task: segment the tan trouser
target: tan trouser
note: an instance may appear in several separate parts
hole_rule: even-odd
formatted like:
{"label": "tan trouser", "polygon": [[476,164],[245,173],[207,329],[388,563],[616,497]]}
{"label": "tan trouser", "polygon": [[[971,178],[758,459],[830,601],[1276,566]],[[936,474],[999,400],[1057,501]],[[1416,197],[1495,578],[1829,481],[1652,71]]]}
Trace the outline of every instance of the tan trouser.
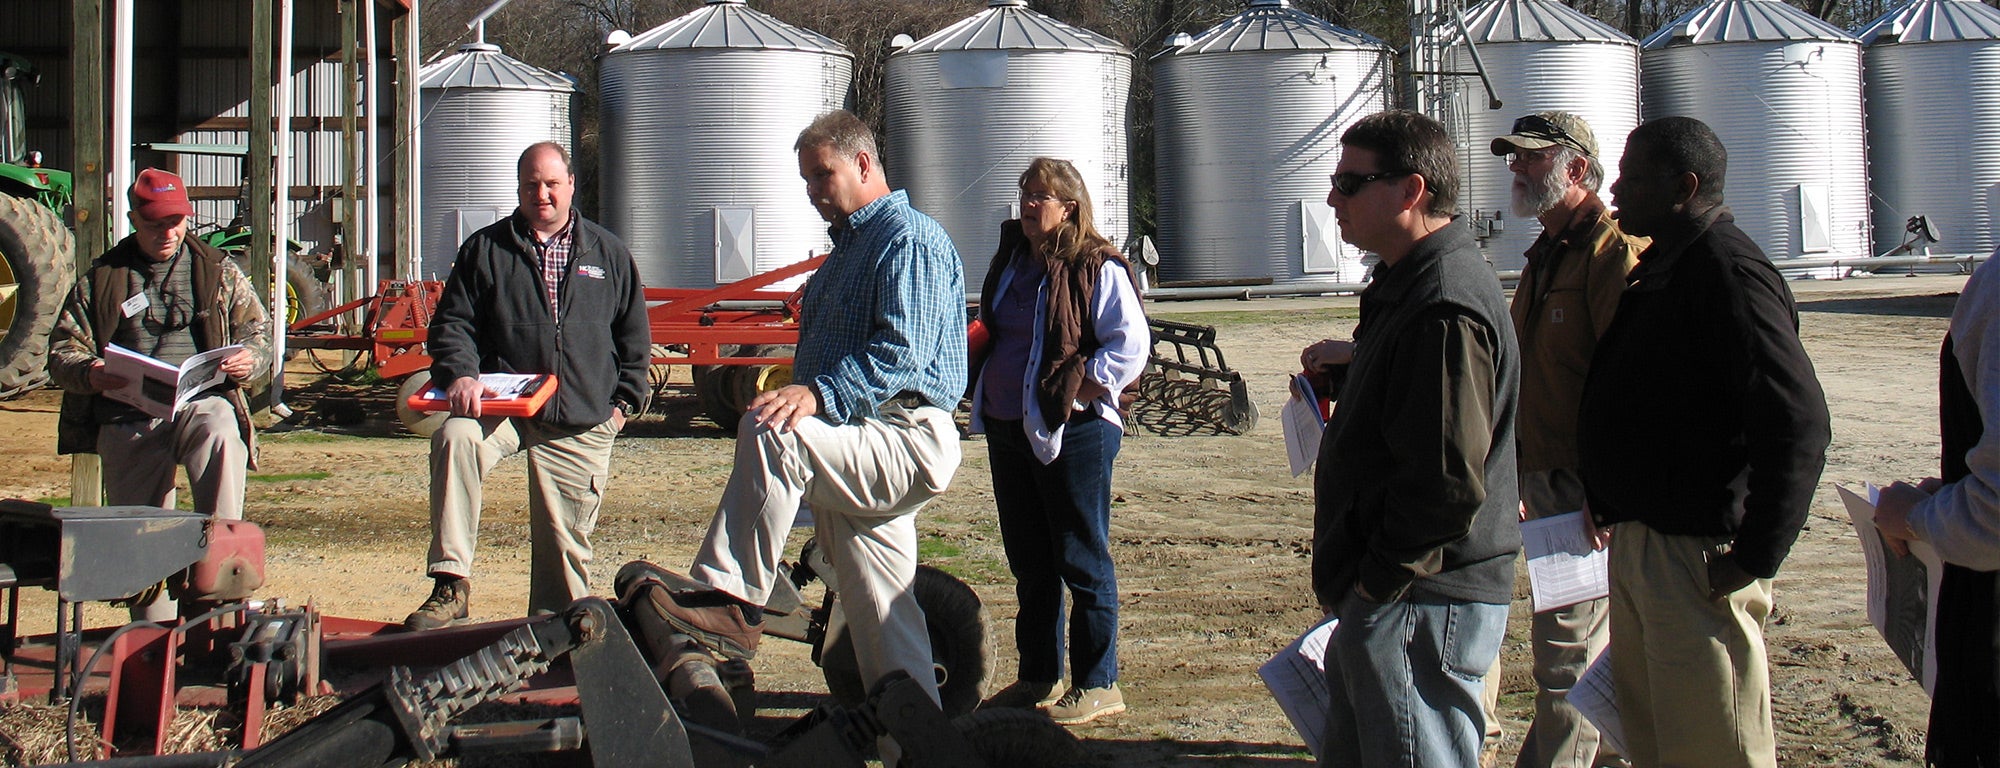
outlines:
{"label": "tan trouser", "polygon": [[451,417],[432,435],[430,500],[433,537],[428,557],[428,573],[471,578],[485,476],[499,461],[517,452],[527,452],[531,546],[531,577],[528,611],[557,611],[590,593],[588,567],[593,555],[589,535],[595,526],[607,484],[611,451],[616,432],[609,421],[584,430],[562,428],[529,419]]}
{"label": "tan trouser", "polygon": [[735,466],[710,528],[689,572],[692,578],[754,604],[764,604],[779,573],[777,568],[788,534],[802,503],[811,505],[819,542],[834,566],[847,631],[851,632],[861,679],[868,688],[891,670],[905,670],[937,701],[925,618],[911,591],[917,560],[916,512],[946,489],[960,462],[961,448],[951,413],[931,406],[909,410],[889,405],[880,417],[838,427],[810,417],[788,433],[757,426],[748,415],[739,425]]}
{"label": "tan trouser", "polygon": [[1769,673],[1762,629],[1772,605],[1771,581],[1762,578],[1719,601],[1710,601],[1706,558],[1727,549],[1727,537],[1673,536],[1658,533],[1638,522],[1617,525],[1610,554],[1610,608],[1612,672],[1629,758],[1637,768],[1774,768],[1776,762],[1769,690]]}
{"label": "tan trouser", "polygon": [[[1517,768],[1589,768],[1596,763],[1601,738],[1597,730],[1567,700],[1568,692],[1608,643],[1608,599],[1599,599],[1534,614],[1531,625],[1533,675],[1537,685],[1534,718],[1516,762]],[[1521,496],[1530,520],[1578,511],[1584,507],[1584,494],[1580,479],[1573,471],[1557,470],[1523,473],[1520,478]]]}
{"label": "tan trouser", "polygon": [[[175,468],[186,468],[196,512],[224,519],[242,519],[248,456],[233,405],[223,396],[208,396],[194,400],[172,420],[157,419],[101,425],[96,446],[102,465],[106,505],[141,505],[173,509],[176,505]],[[163,593],[150,603],[132,605],[131,618],[157,622],[177,618],[177,603]]]}

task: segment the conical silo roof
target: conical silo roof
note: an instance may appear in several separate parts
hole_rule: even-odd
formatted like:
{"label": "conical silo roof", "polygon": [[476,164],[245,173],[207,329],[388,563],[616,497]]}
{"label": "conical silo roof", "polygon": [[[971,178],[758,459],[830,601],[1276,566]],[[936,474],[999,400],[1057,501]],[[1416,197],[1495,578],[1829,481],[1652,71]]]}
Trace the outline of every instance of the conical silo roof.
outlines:
{"label": "conical silo roof", "polygon": [[421,89],[473,88],[573,92],[580,91],[575,82],[560,74],[536,67],[503,54],[498,46],[482,42],[463,44],[455,54],[424,66],[419,75]]}
{"label": "conical silo roof", "polygon": [[1665,25],[1644,40],[1642,48],[1651,50],[1678,45],[1768,41],[1772,42],[1816,40],[1854,42],[1854,38],[1835,26],[1779,0],[1718,0],[1712,3],[1693,9]]}
{"label": "conical silo roof", "polygon": [[1637,42],[1621,31],[1561,3],[1548,0],[1489,0],[1465,11],[1465,23],[1474,43],[1525,42]]}
{"label": "conical silo roof", "polygon": [[1291,8],[1289,0],[1251,0],[1247,9],[1192,38],[1189,42],[1160,52],[1159,57],[1245,51],[1288,51],[1343,50],[1386,47],[1386,43],[1363,32],[1342,27],[1310,14]]}
{"label": "conical silo roof", "polygon": [[1028,8],[1025,0],[990,0],[988,9],[934,33],[897,52],[903,54],[943,51],[978,50],[1039,50],[1084,51],[1130,55],[1129,49],[1109,37],[1064,23]]}
{"label": "conical silo roof", "polygon": [[1890,11],[1858,28],[1855,36],[1865,45],[1906,43],[1991,40],[2000,39],[2000,10],[1975,0],[1915,0]]}
{"label": "conical silo roof", "polygon": [[721,48],[793,50],[851,57],[852,53],[838,42],[822,34],[791,25],[747,6],[743,0],[708,0],[705,6],[634,37],[613,50],[619,52],[668,49]]}

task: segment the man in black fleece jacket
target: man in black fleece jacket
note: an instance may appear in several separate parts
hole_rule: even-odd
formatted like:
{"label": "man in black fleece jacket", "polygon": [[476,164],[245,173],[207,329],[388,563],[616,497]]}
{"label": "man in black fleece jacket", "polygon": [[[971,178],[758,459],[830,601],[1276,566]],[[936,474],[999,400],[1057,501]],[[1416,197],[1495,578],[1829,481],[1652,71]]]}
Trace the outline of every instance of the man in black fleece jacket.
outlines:
{"label": "man in black fleece jacket", "polygon": [[1322,609],[1340,620],[1327,644],[1325,665],[1330,699],[1322,766],[1477,766],[1484,726],[1481,677],[1497,656],[1503,636],[1520,539],[1514,429],[1519,375],[1518,346],[1499,284],[1462,219],[1453,216],[1458,168],[1449,135],[1436,121],[1413,112],[1386,112],[1363,118],[1345,133],[1329,199],[1345,240],[1382,256],[1363,295],[1355,340],[1325,340],[1305,349],[1301,363],[1338,402],[1324,433],[1314,484],[1316,507],[1312,583]]}
{"label": "man in black fleece jacket", "polygon": [[1688,117],[1670,117],[1643,124],[1630,134],[1613,193],[1625,233],[1654,238],[1630,276],[1615,316],[1593,356],[1580,411],[1580,469],[1590,510],[1599,525],[1615,525],[1610,552],[1611,667],[1625,732],[1626,755],[1637,766],[1776,766],[1762,625],[1772,606],[1771,581],[1803,525],[1830,439],[1828,410],[1813,368],[1799,340],[1796,307],[1782,277],[1721,202],[1727,153],[1709,126]]}

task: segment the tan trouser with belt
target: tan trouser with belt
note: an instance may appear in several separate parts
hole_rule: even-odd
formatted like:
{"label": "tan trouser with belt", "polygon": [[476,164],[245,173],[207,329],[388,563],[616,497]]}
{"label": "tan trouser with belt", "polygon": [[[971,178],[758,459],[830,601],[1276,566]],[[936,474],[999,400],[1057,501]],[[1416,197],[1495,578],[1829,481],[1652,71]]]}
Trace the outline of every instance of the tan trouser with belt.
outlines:
{"label": "tan trouser with belt", "polygon": [[1776,762],[1769,690],[1769,673],[1762,627],[1772,608],[1772,582],[1762,578],[1719,601],[1708,600],[1707,558],[1726,550],[1728,538],[1663,535],[1638,522],[1617,524],[1610,549],[1610,609],[1612,674],[1629,758],[1637,768],[1775,768]]}
{"label": "tan trouser with belt", "polygon": [[[175,470],[185,466],[196,512],[223,519],[242,519],[248,456],[233,405],[225,397],[211,396],[195,399],[172,420],[160,419],[100,425],[96,450],[106,470],[103,474],[106,505],[140,505],[174,509],[176,501]],[[177,618],[177,602],[163,593],[153,601],[132,606],[131,615],[136,620],[161,621]]]}
{"label": "tan trouser with belt", "polygon": [[433,434],[430,460],[432,540],[426,572],[471,578],[485,476],[499,461],[517,452],[527,452],[531,546],[531,575],[528,611],[559,611],[574,600],[590,595],[588,567],[593,555],[589,535],[596,524],[607,482],[612,447],[616,433],[609,421],[584,430],[559,427],[530,419],[451,417]]}
{"label": "tan trouser with belt", "polygon": [[763,605],[780,574],[777,565],[802,502],[811,506],[819,542],[834,566],[847,631],[852,633],[861,680],[868,688],[891,670],[904,670],[919,683],[934,702],[938,700],[925,617],[911,590],[917,562],[916,513],[947,488],[962,458],[957,430],[949,411],[927,406],[913,409],[890,405],[877,417],[838,427],[818,418],[805,418],[793,431],[781,432],[757,425],[749,415],[739,424],[735,466],[689,576],[752,604]]}

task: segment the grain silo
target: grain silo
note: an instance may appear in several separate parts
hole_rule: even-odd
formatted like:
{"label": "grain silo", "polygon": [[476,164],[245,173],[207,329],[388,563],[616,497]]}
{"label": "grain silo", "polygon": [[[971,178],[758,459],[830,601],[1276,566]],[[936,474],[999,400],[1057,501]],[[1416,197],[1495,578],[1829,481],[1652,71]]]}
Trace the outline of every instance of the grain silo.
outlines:
{"label": "grain silo", "polygon": [[1908,218],[1925,215],[1942,239],[1930,248],[1933,255],[1987,255],[2000,243],[1994,228],[2000,224],[2000,11],[1975,0],[1914,0],[1862,26],[1858,34],[1864,48],[1875,253],[1884,253],[1902,244]]}
{"label": "grain silo", "polygon": [[460,47],[456,53],[425,66],[420,73],[422,149],[421,279],[442,279],[448,274],[460,243],[473,232],[511,213],[517,206],[516,162],[526,146],[551,140],[573,149],[572,100],[578,89],[572,80],[506,56],[498,46],[476,41]]}
{"label": "grain silo", "polygon": [[1332,209],[1325,203],[1331,175],[1339,158],[1341,134],[1357,119],[1386,108],[1392,51],[1384,42],[1291,8],[1288,0],[1252,0],[1245,11],[1190,39],[1173,40],[1154,60],[1160,275],[1166,281],[1360,282],[1364,277],[1360,250],[1340,240]]}
{"label": "grain silo", "polygon": [[891,186],[908,189],[913,206],[937,219],[949,233],[964,260],[968,290],[976,290],[997,245],[1000,222],[1018,215],[1018,177],[1034,157],[1049,156],[1071,161],[1084,178],[1095,204],[1097,229],[1121,247],[1128,232],[1127,114],[1133,55],[1122,45],[1107,37],[1063,23],[1028,9],[1025,0],[989,0],[989,8],[890,54],[886,70],[886,167]]}
{"label": "grain silo", "polygon": [[1866,256],[1872,248],[1861,83],[1861,54],[1858,42],[1838,28],[1778,0],[1719,0],[1682,15],[1644,40],[1642,58],[1644,113],[1648,120],[1677,114],[1701,119],[1715,131],[1729,154],[1724,194],[1738,224],[1782,268],[1786,259]]}
{"label": "grain silo", "polygon": [[833,39],[782,22],[746,6],[742,0],[709,0],[704,7],[637,36],[602,55],[600,71],[601,147],[599,170],[602,220],[632,248],[643,283],[655,287],[710,287],[775,269],[830,249],[826,226],[809,202],[792,147],[798,135],[818,114],[845,106],[852,72],[852,55]]}
{"label": "grain silo", "polygon": [[[1514,119],[1536,112],[1562,110],[1582,117],[1596,138],[1605,177],[1599,191],[1607,204],[1626,136],[1640,121],[1639,43],[1607,25],[1553,0],[1490,0],[1466,11],[1464,20],[1502,109],[1488,109],[1486,89],[1475,79],[1456,80],[1450,124],[1461,161],[1460,205],[1480,237],[1483,254],[1496,268],[1513,270],[1525,265],[1523,254],[1543,230],[1537,219],[1516,217],[1510,210],[1511,172],[1490,150],[1491,139],[1510,133]],[[1453,52],[1454,70],[1473,71],[1472,55],[1461,45]]]}

